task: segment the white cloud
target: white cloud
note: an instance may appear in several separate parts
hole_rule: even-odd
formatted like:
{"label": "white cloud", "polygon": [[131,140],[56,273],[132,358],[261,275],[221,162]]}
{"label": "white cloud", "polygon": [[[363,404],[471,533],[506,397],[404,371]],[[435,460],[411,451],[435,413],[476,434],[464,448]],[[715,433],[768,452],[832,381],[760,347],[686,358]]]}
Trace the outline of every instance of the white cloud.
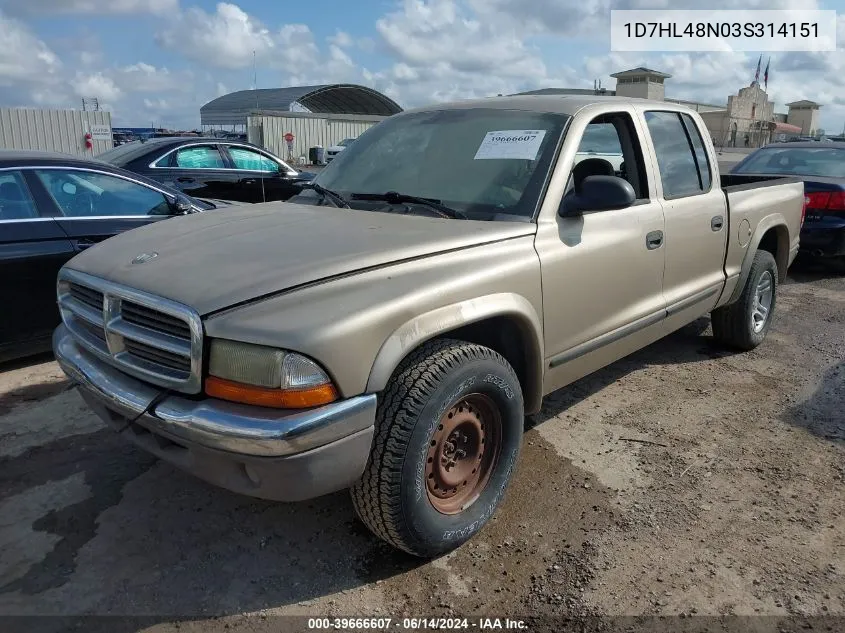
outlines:
{"label": "white cloud", "polygon": [[9,12],[18,15],[67,15],[71,14],[114,15],[138,14],[149,13],[160,15],[166,15],[177,11],[179,6],[178,0],[6,0],[3,5]]}
{"label": "white cloud", "polygon": [[117,86],[112,78],[105,75],[101,72],[94,74],[77,73],[75,80],[73,82],[73,87],[75,94],[79,97],[97,97],[100,102],[113,102],[119,100],[123,95],[122,90]]}
{"label": "white cloud", "polygon": [[59,71],[62,65],[57,55],[41,40],[34,35],[24,23],[3,14],[0,10],[0,85],[24,85],[42,80],[54,75]]}
{"label": "white cloud", "polygon": [[[590,87],[594,78],[601,78],[608,89],[615,86],[609,74],[643,64],[674,75],[666,84],[667,96],[724,104],[728,94],[751,82],[758,55],[739,53],[609,54],[586,57],[576,47],[588,37],[593,49],[608,37],[609,9],[614,8],[701,8],[700,0],[463,0],[397,0],[363,37],[339,29],[319,42],[308,25],[265,22],[230,1],[205,9],[195,6],[180,11],[178,0],[28,0],[0,0],[19,14],[101,13],[109,14],[169,11],[166,19],[158,19],[157,42],[174,56],[165,67],[138,61],[113,65],[109,51],[70,47],[67,35],[43,41],[23,22],[0,12],[0,105],[78,106],[80,96],[96,96],[111,107],[116,120],[143,123],[166,118],[171,124],[196,125],[200,105],[217,96],[252,84],[253,53],[264,87],[329,83],[361,83],[385,92],[406,108],[436,101],[480,97],[545,87]],[[785,102],[806,97],[823,103],[822,116],[833,127],[840,126],[845,106],[845,56],[839,53],[783,53],[772,56],[769,92],[781,111]],[[816,0],[746,0],[743,8],[819,8]],[[845,16],[838,17],[839,46],[845,48]],[[734,8],[733,0],[711,0],[707,8]],[[362,67],[358,56],[366,56],[368,67]]]}
{"label": "white cloud", "polygon": [[180,53],[188,58],[208,66],[229,69],[245,68],[253,63],[253,56],[264,58],[274,47],[273,37],[268,29],[260,22],[236,5],[227,3],[218,3],[214,13],[210,14],[199,8],[194,7],[168,21],[167,27],[156,36],[162,46]]}
{"label": "white cloud", "polygon": [[347,33],[343,31],[337,30],[335,35],[328,38],[328,41],[332,44],[341,48],[348,48],[353,46],[354,42],[351,36]]}

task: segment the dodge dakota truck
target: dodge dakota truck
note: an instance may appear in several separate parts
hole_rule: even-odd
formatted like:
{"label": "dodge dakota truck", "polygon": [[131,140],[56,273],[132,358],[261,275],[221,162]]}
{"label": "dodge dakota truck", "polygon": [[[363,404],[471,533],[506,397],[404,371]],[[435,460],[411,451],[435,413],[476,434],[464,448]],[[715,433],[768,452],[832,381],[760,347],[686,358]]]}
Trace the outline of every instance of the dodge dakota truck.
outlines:
{"label": "dodge dakota truck", "polygon": [[[184,217],[127,232],[75,256],[58,274],[57,297],[63,321],[52,338],[56,358],[91,408],[118,431],[163,460],[233,492],[279,501],[298,501],[349,488],[357,515],[376,536],[411,554],[429,558],[454,549],[480,531],[500,504],[519,457],[526,416],[540,411],[542,397],[710,313],[714,339],[740,351],[761,345],[773,320],[778,288],[797,252],[805,204],[803,185],[797,179],[719,174],[714,148],[698,113],[675,104],[613,97],[523,96],[476,100],[405,111],[374,126],[334,159],[307,190],[288,201]],[[583,156],[591,149],[580,145],[588,135],[615,135],[621,154],[618,161]]]}

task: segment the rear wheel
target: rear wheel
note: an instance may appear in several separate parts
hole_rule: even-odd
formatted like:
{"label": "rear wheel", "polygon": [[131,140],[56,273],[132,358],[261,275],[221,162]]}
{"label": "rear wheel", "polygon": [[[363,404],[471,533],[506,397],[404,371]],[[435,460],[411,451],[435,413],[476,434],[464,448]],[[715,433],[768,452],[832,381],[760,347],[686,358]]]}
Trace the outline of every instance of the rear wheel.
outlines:
{"label": "rear wheel", "polygon": [[746,351],[753,349],[763,342],[770,327],[775,307],[778,281],[777,265],[771,252],[759,250],[755,254],[749,275],[739,299],[733,304],[716,309],[711,314],[714,338],[727,346]]}
{"label": "rear wheel", "polygon": [[483,346],[445,339],[425,344],[402,362],[383,393],[377,412],[376,429],[371,455],[362,478],[351,490],[356,513],[373,533],[397,548],[421,557],[432,557],[450,551],[468,540],[484,526],[501,502],[518,457],[524,425],[522,391],[514,371],[501,355]]}

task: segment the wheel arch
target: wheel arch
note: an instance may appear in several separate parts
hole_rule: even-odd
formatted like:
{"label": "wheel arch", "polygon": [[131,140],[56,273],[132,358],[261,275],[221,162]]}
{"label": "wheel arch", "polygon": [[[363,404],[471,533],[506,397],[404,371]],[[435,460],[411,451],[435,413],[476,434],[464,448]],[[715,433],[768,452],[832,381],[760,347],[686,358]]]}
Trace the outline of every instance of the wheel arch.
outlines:
{"label": "wheel arch", "polygon": [[487,346],[499,353],[511,364],[520,381],[526,414],[534,413],[539,410],[542,398],[543,346],[541,321],[532,304],[522,296],[512,293],[501,293],[481,297],[453,304],[416,316],[397,328],[383,343],[372,366],[367,383],[367,392],[374,393],[383,390],[397,367],[406,356],[425,342],[437,338],[447,337]]}
{"label": "wheel arch", "polygon": [[763,219],[759,224],[744,256],[739,280],[730,299],[726,304],[732,304],[738,300],[749,276],[755,253],[759,250],[769,251],[773,256],[777,265],[778,273],[778,282],[783,283],[786,278],[789,261],[789,250],[790,246],[789,231],[785,219],[778,214]]}

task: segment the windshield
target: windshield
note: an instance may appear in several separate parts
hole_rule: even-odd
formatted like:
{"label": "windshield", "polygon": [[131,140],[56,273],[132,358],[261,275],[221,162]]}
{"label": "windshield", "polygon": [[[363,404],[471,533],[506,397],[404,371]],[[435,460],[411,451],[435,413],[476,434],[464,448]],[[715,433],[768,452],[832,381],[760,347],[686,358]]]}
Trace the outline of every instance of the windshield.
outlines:
{"label": "windshield", "polygon": [[845,177],[845,147],[839,148],[827,146],[807,148],[769,147],[760,149],[734,168],[733,173],[762,174],[783,174],[800,176]]}
{"label": "windshield", "polygon": [[[475,219],[488,219],[499,213],[531,217],[536,210],[558,142],[569,117],[565,115],[526,111],[481,108],[477,109],[448,109],[400,115],[387,119],[366,131],[319,174],[315,182],[350,199],[353,194],[382,194],[393,191],[409,196],[434,199]],[[352,199],[349,203],[356,208],[371,208]],[[308,197],[318,195],[309,191]]]}

